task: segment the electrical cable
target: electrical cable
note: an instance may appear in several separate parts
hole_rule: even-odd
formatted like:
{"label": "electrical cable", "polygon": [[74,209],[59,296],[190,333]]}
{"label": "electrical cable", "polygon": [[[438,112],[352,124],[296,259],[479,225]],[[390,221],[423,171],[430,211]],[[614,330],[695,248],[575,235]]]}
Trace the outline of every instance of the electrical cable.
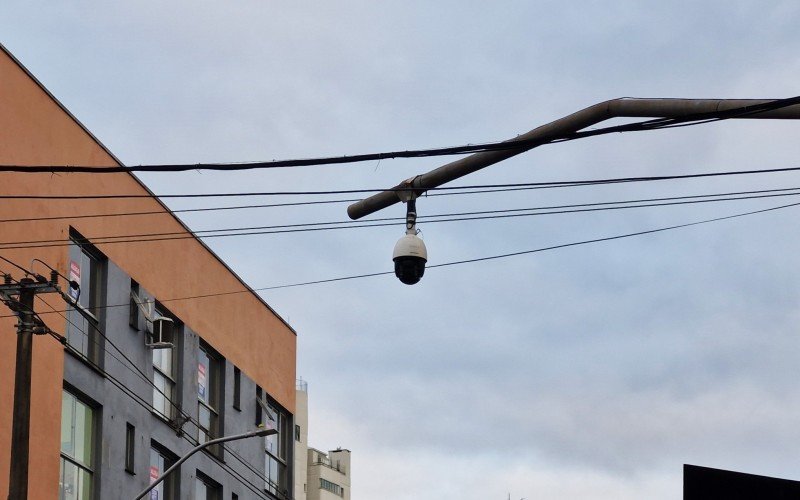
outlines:
{"label": "electrical cable", "polygon": [[10,219],[0,219],[0,223],[13,222],[27,222],[72,219],[80,219],[106,217],[131,216],[154,215],[196,212],[221,211],[269,208],[279,207],[300,206],[327,204],[339,204],[356,202],[359,199],[347,199],[343,200],[328,200],[304,202],[283,203],[269,204],[257,204],[219,207],[208,207],[184,209],[151,211],[128,212],[120,213],[80,214],[68,216],[53,216]]}
{"label": "electrical cable", "polygon": [[24,276],[32,276],[35,274],[30,271],[16,263],[1,255],[0,256],[0,260],[2,260],[21,271],[26,275]]}
{"label": "electrical cable", "polygon": [[[800,203],[793,203],[764,209],[757,210],[681,224],[607,237],[586,240],[528,250],[497,255],[430,265],[426,266],[427,269],[493,260],[565,248],[650,234],[701,225],[726,220],[799,206]],[[295,287],[375,276],[393,274],[392,270],[387,272],[364,274],[323,280],[319,280],[251,289],[255,291],[264,291]],[[197,298],[195,297],[188,297],[184,299]]]}
{"label": "electrical cable", "polygon": [[[513,256],[541,252],[551,250],[632,237],[700,225],[784,209],[800,205],[800,203],[794,203],[758,210],[745,212],[687,223],[648,230],[580,241],[523,251],[439,264],[430,265],[426,268],[435,268],[482,261],[499,259]],[[384,272],[371,273],[335,278],[256,288],[251,291],[264,291],[354,279],[392,274],[392,270]],[[218,294],[208,294],[179,298],[170,300],[186,300],[214,296]],[[250,290],[244,290],[239,292],[227,292],[219,294],[243,293]]]}
{"label": "electrical cable", "polygon": [[[448,193],[427,194],[427,196],[439,196],[459,194],[476,194],[476,191],[449,193],[449,191],[459,191],[481,189],[488,190],[478,192],[499,192],[515,190],[519,188],[540,189],[591,186],[599,185],[638,182],[648,182],[670,180],[776,173],[800,171],[800,167],[787,167],[783,168],[760,169],[737,171],[722,171],[692,174],[612,178],[588,180],[492,184],[457,186],[441,186],[427,189],[426,191],[444,191]],[[376,189],[360,189],[317,191],[283,191],[261,192],[211,193],[168,194],[157,195],[143,194],[71,195],[0,195],[0,199],[33,199],[66,200],[121,199],[159,198],[163,199],[202,198],[216,198],[274,196],[302,196],[371,193],[377,191],[408,192],[414,188]],[[331,203],[343,203],[345,200],[330,200]],[[302,202],[297,205],[313,204],[317,202]]]}
{"label": "electrical cable", "polygon": [[[163,211],[152,211],[94,214],[90,214],[28,218],[8,219],[0,220],[0,223],[9,222],[27,222],[53,220],[76,219],[106,217],[147,215],[164,214],[170,214],[170,212]],[[215,211],[266,208],[282,206],[288,206],[309,205],[325,203],[347,203],[359,200],[347,199],[349,200],[337,200],[271,204],[260,204],[238,206],[222,207],[212,207],[172,210],[171,213]],[[492,189],[460,192],[456,193],[443,193],[425,194],[426,197],[503,192],[537,189],[539,187],[517,187],[519,188],[497,189]],[[380,220],[399,220],[402,218],[389,218],[385,219],[369,219],[369,221]],[[350,223],[355,222],[347,220],[341,223]],[[430,216],[422,216],[419,218],[432,217]]]}
{"label": "electrical cable", "polygon": [[398,158],[416,158],[436,156],[462,155],[472,153],[534,147],[550,143],[561,142],[614,133],[644,131],[695,125],[751,115],[766,111],[779,109],[800,103],[800,95],[723,111],[696,113],[674,118],[658,118],[632,123],[527,140],[516,139],[505,141],[462,146],[352,155],[348,156],[253,162],[220,163],[171,164],[128,166],[99,166],[37,165],[33,166],[1,165],[0,172],[17,172],[34,173],[49,172],[94,173],[151,172],[179,172],[195,170],[214,170],[227,171],[280,168],[353,163]]}
{"label": "electrical cable", "polygon": [[[428,269],[468,263],[485,261],[558,249],[565,248],[650,234],[726,220],[774,211],[780,210],[800,205],[800,203],[793,203],[768,208],[740,213],[682,224],[623,234],[568,243],[522,251],[438,264],[426,265]],[[385,271],[310,281],[222,292],[211,293],[180,297],[160,299],[160,303],[186,300],[190,300],[253,292],[266,291],[349,280],[393,274],[393,271]],[[129,306],[129,303],[98,307],[98,309]],[[7,315],[0,318],[13,317],[13,315]]]}
{"label": "electrical cable", "polygon": [[[479,211],[439,214],[418,217],[426,223],[456,222],[500,219],[535,216],[568,214],[639,208],[647,208],[759,199],[800,195],[799,188],[774,189],[669,197],[577,204]],[[197,238],[199,239],[224,237],[307,232],[328,230],[394,226],[402,218],[379,218],[360,221],[335,221],[262,226],[210,229],[206,230],[116,235],[96,236],[88,238],[95,245],[105,245],[113,243],[139,243]],[[0,249],[23,249],[65,246],[72,244],[70,239],[51,239],[10,242],[0,242]]]}
{"label": "electrical cable", "polygon": [[[506,186],[505,188],[473,189],[478,186],[450,187],[431,188],[433,190],[471,190],[460,192],[425,193],[426,197],[444,196],[506,192],[554,187],[562,187],[631,182],[641,182],[663,180],[672,180],[706,176],[784,172],[787,171],[800,170],[800,166],[796,168],[724,172],[701,174],[691,174],[680,176],[660,176],[648,178],[624,178],[590,181],[561,181],[552,186],[544,186],[540,183],[522,183],[486,186]],[[15,222],[25,222],[106,217],[154,215],[196,212],[219,211],[296,206],[351,203],[360,200],[356,199],[341,199],[339,200],[327,200],[265,204],[256,204],[216,207],[204,207],[172,210],[168,212],[163,210],[114,213],[82,214],[73,215],[6,219],[1,219],[0,223]],[[208,195],[199,195],[213,197],[219,194],[210,192]],[[251,194],[258,195],[262,193],[245,193],[241,196],[247,196]],[[181,196],[183,195],[165,195],[162,197]],[[567,182],[574,182],[568,186]]]}
{"label": "electrical cable", "polygon": [[607,237],[599,238],[540,248],[491,256],[444,263],[427,266],[427,268],[435,268],[468,263],[473,263],[510,257],[576,246],[594,243],[609,241],[631,237],[645,235],[721,221],[751,215],[774,211],[786,208],[798,206],[800,203],[793,203],[775,207],[708,219],[687,223],[669,226],[648,230]]}

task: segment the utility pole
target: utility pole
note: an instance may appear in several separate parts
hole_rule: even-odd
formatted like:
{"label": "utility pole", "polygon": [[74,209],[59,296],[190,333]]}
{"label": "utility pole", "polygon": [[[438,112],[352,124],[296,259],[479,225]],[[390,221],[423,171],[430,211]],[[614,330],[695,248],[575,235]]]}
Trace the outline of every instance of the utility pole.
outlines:
{"label": "utility pole", "polygon": [[36,280],[28,277],[22,279],[17,283],[12,283],[9,275],[4,276],[4,282],[0,287],[0,300],[18,314],[15,376],[9,484],[9,500],[25,500],[28,496],[31,377],[33,335],[47,333],[47,329],[36,317],[34,309],[35,294],[42,293],[60,292],[57,282],[57,274],[53,271],[50,281],[38,275]]}

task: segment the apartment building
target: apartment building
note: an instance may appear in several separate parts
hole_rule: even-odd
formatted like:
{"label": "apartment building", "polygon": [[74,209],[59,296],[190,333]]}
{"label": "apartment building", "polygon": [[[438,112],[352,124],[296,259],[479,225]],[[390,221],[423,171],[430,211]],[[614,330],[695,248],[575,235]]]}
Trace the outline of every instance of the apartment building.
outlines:
{"label": "apartment building", "polygon": [[[0,172],[0,196],[28,196],[0,202],[0,257],[0,273],[21,280],[23,272],[8,262],[49,277],[49,266],[81,286],[71,290],[61,278],[61,287],[84,311],[71,307],[57,294],[39,295],[33,307],[52,333],[34,337],[31,392],[31,428],[28,490],[30,499],[92,499],[133,498],[196,445],[218,437],[242,433],[264,425],[276,428],[277,434],[216,445],[193,456],[149,494],[147,499],[292,499],[294,495],[294,441],[296,332],[198,238],[136,177],[129,173],[40,174]],[[120,162],[3,46],[0,44],[0,165],[120,166]],[[8,496],[15,361],[16,318],[0,303],[0,400],[10,402],[0,406],[0,498]],[[111,236],[168,233],[181,237],[153,241],[133,236],[116,241]]]}
{"label": "apartment building", "polygon": [[351,492],[351,454],[349,450],[339,448],[326,453],[308,446],[308,386],[306,381],[298,380],[296,388],[296,407],[294,452],[295,456],[295,500],[335,500],[340,499],[349,500]]}
{"label": "apartment building", "polygon": [[338,448],[327,453],[310,447],[307,452],[308,482],[307,500],[332,500],[340,498],[350,500],[350,475],[351,471],[350,464],[350,450]]}

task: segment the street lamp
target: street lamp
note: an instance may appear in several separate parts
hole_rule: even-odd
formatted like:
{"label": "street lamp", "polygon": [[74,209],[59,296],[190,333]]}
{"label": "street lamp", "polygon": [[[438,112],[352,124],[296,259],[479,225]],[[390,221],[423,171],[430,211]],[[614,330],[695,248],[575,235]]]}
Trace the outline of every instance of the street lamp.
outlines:
{"label": "street lamp", "polygon": [[170,473],[179,468],[180,465],[197,452],[205,448],[221,443],[244,439],[254,437],[260,437],[277,434],[276,428],[260,428],[255,430],[240,434],[222,437],[210,440],[195,447],[182,457],[174,464],[161,474],[161,476],[140,493],[136,496],[134,500],[139,500],[145,497],[145,495],[165,479]]}

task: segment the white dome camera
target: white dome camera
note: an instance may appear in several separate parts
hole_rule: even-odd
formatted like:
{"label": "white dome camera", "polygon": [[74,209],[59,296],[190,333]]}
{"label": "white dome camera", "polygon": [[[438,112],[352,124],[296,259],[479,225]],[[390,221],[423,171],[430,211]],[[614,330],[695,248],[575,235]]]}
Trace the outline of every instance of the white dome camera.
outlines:
{"label": "white dome camera", "polygon": [[417,236],[416,224],[415,200],[411,199],[407,203],[406,234],[398,240],[394,248],[393,257],[396,277],[403,283],[409,285],[416,284],[423,277],[428,256],[426,247],[422,239]]}

